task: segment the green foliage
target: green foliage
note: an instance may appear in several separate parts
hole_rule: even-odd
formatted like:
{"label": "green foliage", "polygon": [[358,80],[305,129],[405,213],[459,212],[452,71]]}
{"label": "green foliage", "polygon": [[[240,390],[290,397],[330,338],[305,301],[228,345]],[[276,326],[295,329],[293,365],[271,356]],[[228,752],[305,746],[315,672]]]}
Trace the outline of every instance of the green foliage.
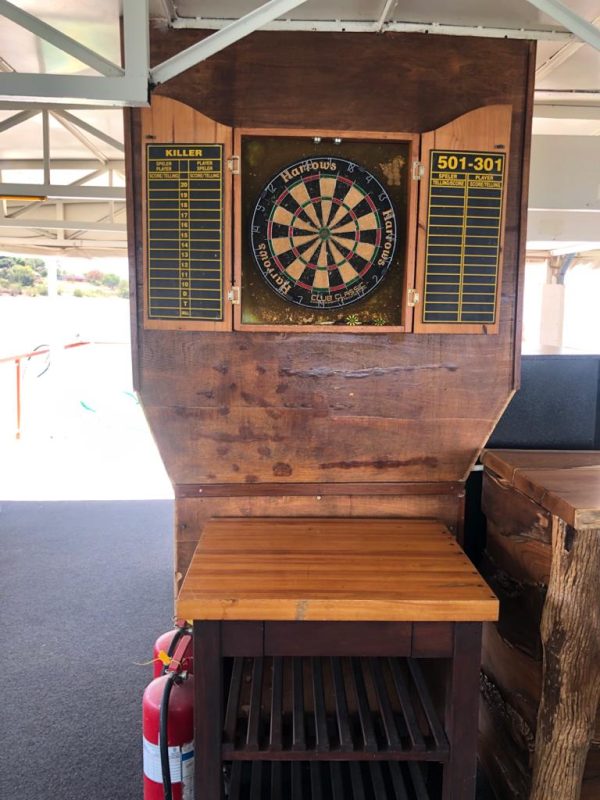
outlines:
{"label": "green foliage", "polygon": [[0,293],[8,293],[12,295],[27,294],[33,296],[47,294],[47,288],[45,279],[47,275],[47,269],[43,260],[38,258],[27,258],[3,255],[0,259]]}
{"label": "green foliage", "polygon": [[15,283],[22,286],[33,286],[38,275],[32,267],[28,265],[16,263],[6,271],[5,277],[11,282]]}
{"label": "green foliage", "polygon": [[103,274],[102,285],[112,288],[116,288],[120,285],[121,280],[118,275],[113,273]]}
{"label": "green foliage", "polygon": [[[42,258],[0,255],[0,294],[43,296],[48,295],[47,280],[48,270]],[[100,270],[89,270],[84,276],[71,274],[68,270],[59,268],[56,273],[60,283],[58,294],[63,296],[70,295],[77,297],[112,297],[127,298],[129,294],[128,282],[114,273],[105,273]]]}

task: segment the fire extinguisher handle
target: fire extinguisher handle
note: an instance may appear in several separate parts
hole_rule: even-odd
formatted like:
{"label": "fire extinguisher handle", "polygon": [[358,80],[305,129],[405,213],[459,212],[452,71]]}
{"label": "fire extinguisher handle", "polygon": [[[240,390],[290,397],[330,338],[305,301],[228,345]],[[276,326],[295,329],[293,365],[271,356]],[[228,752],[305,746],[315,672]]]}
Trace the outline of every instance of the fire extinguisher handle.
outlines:
{"label": "fire extinguisher handle", "polygon": [[[167,655],[172,658],[179,642],[184,635],[189,634],[189,629],[182,627],[176,631],[170,644],[167,651]],[[165,663],[162,670],[162,674],[165,674],[167,672],[168,664],[169,663]]]}

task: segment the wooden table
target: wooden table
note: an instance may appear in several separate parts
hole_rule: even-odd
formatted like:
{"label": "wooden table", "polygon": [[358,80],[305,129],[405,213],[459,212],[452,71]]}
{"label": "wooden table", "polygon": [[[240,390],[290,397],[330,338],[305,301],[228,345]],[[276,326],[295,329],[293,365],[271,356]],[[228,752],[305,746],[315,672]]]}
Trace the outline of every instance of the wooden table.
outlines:
{"label": "wooden table", "polygon": [[[402,786],[419,798],[440,796],[447,800],[474,798],[481,622],[497,618],[498,602],[443,524],[431,520],[333,519],[215,519],[206,526],[177,600],[177,616],[194,620],[196,703],[196,794],[208,800],[220,800],[223,791],[222,762],[232,761],[230,797],[259,797],[262,783],[269,784],[272,798],[281,791],[280,782],[292,784],[294,797],[344,796],[344,786],[363,784],[378,797],[402,797]],[[442,787],[435,795],[435,778],[427,785],[418,762],[442,763]],[[435,682],[421,667],[430,666]]]}
{"label": "wooden table", "polygon": [[[494,719],[488,720],[489,732],[483,734],[483,755],[500,796],[535,800],[593,798],[600,796],[600,729],[597,718],[600,687],[600,453],[588,451],[505,451],[486,451],[482,458],[484,469],[483,508],[488,521],[486,572],[502,599],[499,627],[491,626],[484,635],[484,670],[507,703],[503,718],[512,720],[512,731],[531,729],[527,751]],[[514,754],[499,744],[505,734]],[[533,770],[529,769],[534,734]],[[493,715],[494,701],[486,713]],[[594,737],[597,745],[589,750]]]}

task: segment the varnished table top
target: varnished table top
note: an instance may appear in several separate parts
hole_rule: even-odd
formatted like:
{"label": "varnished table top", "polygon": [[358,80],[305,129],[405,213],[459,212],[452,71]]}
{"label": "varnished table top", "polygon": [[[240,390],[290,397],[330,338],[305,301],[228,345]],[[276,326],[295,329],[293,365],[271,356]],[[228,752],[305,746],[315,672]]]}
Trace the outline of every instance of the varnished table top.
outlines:
{"label": "varnished table top", "polygon": [[600,528],[600,451],[544,451],[522,450],[488,450],[481,456],[484,466],[504,481],[536,502],[549,512],[561,518],[568,524],[580,530]]}
{"label": "varnished table top", "polygon": [[486,621],[498,619],[498,601],[444,525],[434,520],[236,518],[211,520],[205,527],[185,578],[176,605],[177,617],[200,620],[423,621]]}

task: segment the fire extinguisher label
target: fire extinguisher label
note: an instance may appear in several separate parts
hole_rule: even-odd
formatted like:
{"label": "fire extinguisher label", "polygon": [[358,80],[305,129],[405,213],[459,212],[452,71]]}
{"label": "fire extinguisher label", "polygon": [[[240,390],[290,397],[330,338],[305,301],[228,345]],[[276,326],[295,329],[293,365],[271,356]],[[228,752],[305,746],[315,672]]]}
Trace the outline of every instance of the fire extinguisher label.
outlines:
{"label": "fire extinguisher label", "polygon": [[194,800],[194,756],[193,741],[181,747],[181,753],[182,785],[182,800]]}
{"label": "fire extinguisher label", "polygon": [[[194,761],[193,742],[181,746],[173,746],[168,748],[171,783],[181,783],[183,778],[183,785],[184,800],[186,800],[186,784],[193,785],[193,765]],[[160,747],[143,737],[143,767],[144,775],[150,780],[157,783],[162,783],[162,776],[160,752]]]}

